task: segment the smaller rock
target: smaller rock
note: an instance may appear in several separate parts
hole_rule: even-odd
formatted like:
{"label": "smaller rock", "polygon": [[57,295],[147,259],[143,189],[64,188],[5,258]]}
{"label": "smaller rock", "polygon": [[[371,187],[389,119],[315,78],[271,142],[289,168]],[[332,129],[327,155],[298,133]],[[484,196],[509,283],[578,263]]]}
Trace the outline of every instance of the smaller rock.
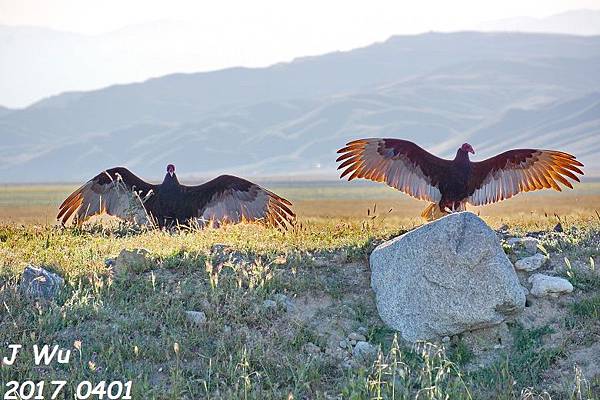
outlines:
{"label": "smaller rock", "polygon": [[529,289],[524,286],[521,285],[521,288],[522,290],[526,297],[527,296],[528,296],[530,292],[529,293]]}
{"label": "smaller rock", "polygon": [[207,318],[204,312],[200,311],[185,311],[186,315],[189,320],[195,324],[199,326],[201,326],[206,323],[207,319]]}
{"label": "smaller rock", "polygon": [[152,261],[149,257],[149,252],[145,249],[135,249],[131,250],[123,249],[113,263],[112,268],[115,274],[125,274],[131,272],[142,272],[148,269],[153,265]]}
{"label": "smaller rock", "polygon": [[513,238],[508,238],[506,241],[506,243],[510,246],[514,247],[521,243],[522,238],[518,238],[512,237]]}
{"label": "smaller rock", "polygon": [[232,330],[230,326],[228,325],[224,325],[223,328],[223,333],[227,334],[231,333],[231,329]]}
{"label": "smaller rock", "polygon": [[539,240],[533,237],[524,237],[520,238],[510,238],[505,242],[515,250],[523,250],[529,254],[534,254],[537,252],[537,248],[539,243]]}
{"label": "smaller rock", "polygon": [[307,342],[303,347],[305,352],[309,354],[316,355],[321,353],[321,348],[313,343],[311,342]]}
{"label": "smaller rock", "polygon": [[357,332],[361,334],[366,336],[368,332],[368,329],[366,327],[362,326],[361,326],[357,328]]}
{"label": "smaller rock", "polygon": [[524,237],[521,242],[527,252],[531,254],[536,254],[539,243],[539,240],[535,238],[531,237]]}
{"label": "smaller rock", "polygon": [[113,258],[109,258],[105,259],[105,266],[108,268],[113,267],[115,263],[115,259]]}
{"label": "smaller rock", "polygon": [[339,347],[343,349],[345,349],[349,346],[346,340],[341,340],[339,343]]}
{"label": "smaller rock", "polygon": [[263,308],[268,309],[276,309],[277,307],[277,302],[276,302],[273,300],[268,299],[263,301]]}
{"label": "smaller rock", "polygon": [[292,300],[287,296],[283,294],[279,293],[273,296],[273,298],[276,302],[279,305],[283,307],[286,311],[286,312],[290,312],[294,311],[295,307]]}
{"label": "smaller rock", "polygon": [[342,360],[348,357],[348,352],[345,348],[343,349],[337,346],[333,346],[331,347],[326,347],[324,350],[325,354],[326,354],[338,360]]}
{"label": "smaller rock", "polygon": [[20,288],[23,293],[34,298],[45,300],[50,300],[56,297],[64,284],[64,279],[57,274],[46,270],[43,268],[31,265],[28,265],[23,272],[21,278]]}
{"label": "smaller rock", "polygon": [[560,233],[564,232],[564,230],[562,225],[560,222],[558,223],[554,226],[553,231],[556,232]]}
{"label": "smaller rock", "polygon": [[567,280],[563,278],[541,274],[533,274],[528,280],[532,285],[530,292],[533,296],[539,297],[546,296],[557,296],[561,294],[573,292],[573,285]]}
{"label": "smaller rock", "polygon": [[548,258],[545,254],[537,253],[532,256],[526,257],[515,262],[515,267],[517,270],[521,270],[529,272],[536,270],[543,266],[547,262]]}
{"label": "smaller rock", "polygon": [[507,232],[509,228],[510,227],[506,224],[501,225],[498,229],[498,231],[503,232]]}
{"label": "smaller rock", "polygon": [[357,342],[360,341],[366,341],[366,337],[359,333],[353,332],[348,335],[348,339],[352,341],[353,340]]}
{"label": "smaller rock", "polygon": [[369,343],[365,341],[358,341],[355,346],[352,353],[355,359],[363,361],[370,361],[375,358],[377,352],[376,348]]}
{"label": "smaller rock", "polygon": [[442,342],[445,343],[449,343],[451,339],[449,336],[445,336],[442,338]]}
{"label": "smaller rock", "polygon": [[349,342],[351,346],[355,346],[357,342],[356,340],[349,340]]}

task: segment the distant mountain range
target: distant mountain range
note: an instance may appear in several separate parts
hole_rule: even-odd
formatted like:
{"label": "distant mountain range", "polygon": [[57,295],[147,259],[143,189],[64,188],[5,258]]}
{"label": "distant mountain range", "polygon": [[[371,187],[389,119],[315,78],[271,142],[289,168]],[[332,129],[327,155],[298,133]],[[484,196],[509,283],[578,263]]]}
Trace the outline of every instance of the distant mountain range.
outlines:
{"label": "distant mountain range", "polygon": [[[290,46],[271,37],[256,37],[242,34],[244,30],[207,30],[210,21],[196,19],[192,21],[161,20],[130,26],[111,32],[94,35],[86,35],[38,27],[22,26],[0,26],[0,105],[13,108],[22,108],[48,96],[70,91],[94,90],[111,85],[137,82],[178,72],[191,73],[202,71],[218,70],[228,66],[241,64],[252,67],[264,66],[277,62],[291,60],[299,54],[322,53],[339,47],[325,38],[310,46],[303,45],[301,41]],[[482,31],[510,31],[554,33],[582,35],[600,35],[600,10],[576,10],[539,19],[526,17],[499,20],[461,27],[465,30]],[[272,41],[278,50],[266,54],[253,44],[265,40]],[[305,33],[305,42],[315,42],[314,37]]]}
{"label": "distant mountain range", "polygon": [[81,181],[110,166],[126,165],[145,178],[160,178],[167,163],[176,163],[180,177],[195,180],[225,171],[246,176],[335,177],[335,150],[353,138],[375,136],[399,137],[413,140],[442,156],[452,157],[460,144],[467,140],[475,147],[477,160],[512,147],[556,148],[574,152],[586,165],[587,176],[600,174],[600,37],[539,34],[465,32],[392,37],[385,42],[346,52],[337,52],[256,69],[234,68],[214,72],[170,75],[140,83],[114,86],[89,92],[71,92],[48,98],[22,110],[0,110],[0,182]]}
{"label": "distant mountain range", "polygon": [[600,10],[573,10],[562,13],[543,18],[522,17],[502,19],[483,23],[475,25],[475,30],[482,31],[503,31],[520,32],[543,33],[559,33],[575,35],[600,35]]}

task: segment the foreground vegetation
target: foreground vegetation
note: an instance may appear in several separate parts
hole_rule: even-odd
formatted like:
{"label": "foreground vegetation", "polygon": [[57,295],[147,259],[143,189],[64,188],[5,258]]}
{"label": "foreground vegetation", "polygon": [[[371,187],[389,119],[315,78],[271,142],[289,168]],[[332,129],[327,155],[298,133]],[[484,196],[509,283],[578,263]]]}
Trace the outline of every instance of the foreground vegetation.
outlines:
{"label": "foreground vegetation", "polygon": [[[361,213],[353,215],[342,207],[339,215],[318,215],[331,212],[325,205],[302,214],[295,228],[285,233],[255,225],[235,226],[202,231],[186,230],[175,232],[148,231],[112,224],[65,229],[47,224],[4,224],[0,229],[0,344],[19,343],[29,349],[35,344],[57,344],[74,352],[70,364],[33,365],[31,352],[25,352],[14,366],[0,365],[0,378],[3,388],[9,380],[67,379],[71,391],[79,381],[133,380],[133,399],[393,399],[427,399],[600,398],[600,376],[588,377],[566,361],[575,350],[599,348],[600,276],[595,266],[600,260],[600,218],[590,206],[557,216],[542,212],[489,215],[484,218],[496,229],[505,224],[514,236],[537,231],[557,273],[570,279],[577,291],[561,303],[564,310],[553,322],[539,326],[524,326],[518,320],[509,325],[512,345],[500,348],[485,363],[467,337],[455,336],[449,342],[410,344],[403,342],[379,320],[369,284],[368,255],[379,242],[418,226],[418,219],[392,212],[381,204],[390,199],[378,199],[376,209],[367,198],[352,200]],[[66,285],[53,302],[36,301],[23,295],[19,289],[19,276],[28,263],[44,266],[66,278]],[[337,344],[353,332],[363,332],[368,342],[380,349],[373,358],[357,359]],[[106,261],[117,257],[123,249],[147,249],[145,261],[124,269],[113,268]],[[207,321],[194,323],[185,312],[202,311]],[[565,233],[549,233],[560,219]],[[332,200],[305,198],[303,208],[314,202]],[[567,333],[555,341],[556,328]],[[6,348],[0,348],[0,357],[8,355]],[[422,203],[410,206],[419,209]]]}

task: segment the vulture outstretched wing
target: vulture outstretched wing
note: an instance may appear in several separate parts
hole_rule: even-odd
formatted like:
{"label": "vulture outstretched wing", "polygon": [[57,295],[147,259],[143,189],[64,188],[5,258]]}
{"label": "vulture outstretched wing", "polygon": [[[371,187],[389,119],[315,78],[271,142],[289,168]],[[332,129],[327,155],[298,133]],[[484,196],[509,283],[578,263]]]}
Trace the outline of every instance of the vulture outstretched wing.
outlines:
{"label": "vulture outstretched wing", "polygon": [[552,188],[561,192],[560,183],[572,189],[573,187],[567,178],[580,182],[576,174],[584,175],[580,167],[584,165],[570,154],[558,151],[530,149],[518,149],[508,151],[480,162],[473,162],[471,176],[468,185],[468,202],[473,205],[483,205],[510,198],[518,193],[547,188]]}
{"label": "vulture outstretched wing", "polygon": [[342,162],[337,169],[347,168],[341,174],[340,178],[350,174],[348,180],[356,178],[363,178],[378,182],[382,182],[416,198],[433,202],[441,201],[440,183],[445,179],[445,174],[450,168],[450,161],[438,158],[412,142],[398,139],[369,138],[357,140],[347,143],[346,147],[337,151],[342,154],[336,161]]}
{"label": "vulture outstretched wing", "polygon": [[148,183],[139,178],[127,169],[123,167],[115,167],[102,172],[87,182],[68,196],[60,206],[57,218],[64,225],[74,214],[74,223],[81,224],[90,217],[104,213],[134,222],[143,223],[148,223],[148,216],[141,199],[147,196],[151,196],[156,190],[157,186]]}
{"label": "vulture outstretched wing", "polygon": [[291,209],[291,202],[258,185],[238,177],[226,175],[222,175],[202,185],[187,187],[186,196],[188,201],[192,202],[198,211],[198,215],[201,220],[210,221],[218,225],[222,223],[235,223],[243,221],[262,221],[270,225],[284,229],[295,221],[295,215]]}

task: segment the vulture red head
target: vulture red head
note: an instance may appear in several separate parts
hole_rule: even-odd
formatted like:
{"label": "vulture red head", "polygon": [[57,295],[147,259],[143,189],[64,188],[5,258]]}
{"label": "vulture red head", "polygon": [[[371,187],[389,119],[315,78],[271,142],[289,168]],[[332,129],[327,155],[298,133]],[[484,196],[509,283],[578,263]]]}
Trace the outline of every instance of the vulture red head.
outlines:
{"label": "vulture red head", "polygon": [[464,143],[461,147],[460,149],[468,153],[476,154],[475,153],[473,147],[468,143]]}
{"label": "vulture red head", "polygon": [[175,166],[172,164],[168,164],[167,167],[167,173],[171,174],[169,175],[172,176],[173,176],[175,172]]}

